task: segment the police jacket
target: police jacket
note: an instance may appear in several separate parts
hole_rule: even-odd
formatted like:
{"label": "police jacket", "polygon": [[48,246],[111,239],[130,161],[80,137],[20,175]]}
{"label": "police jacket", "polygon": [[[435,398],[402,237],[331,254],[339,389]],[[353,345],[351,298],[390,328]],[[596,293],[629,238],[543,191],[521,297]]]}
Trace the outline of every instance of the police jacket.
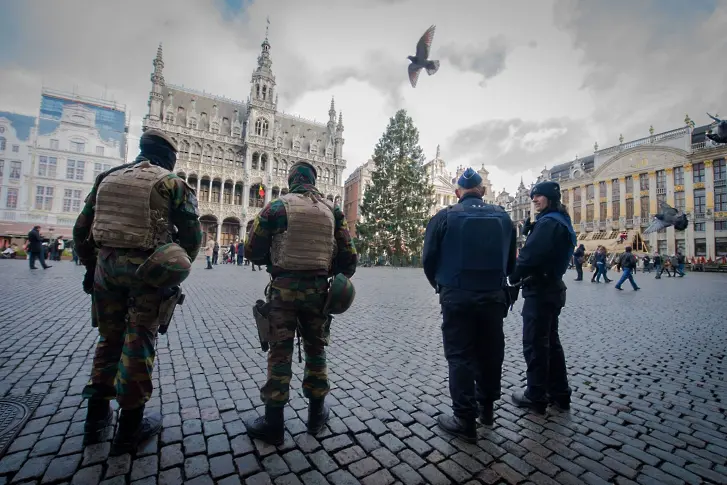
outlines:
{"label": "police jacket", "polygon": [[439,211],[430,221],[426,230],[423,253],[423,265],[426,277],[440,295],[440,303],[456,305],[460,303],[474,304],[492,302],[505,303],[504,281],[514,267],[516,252],[516,231],[511,219],[502,207],[486,203],[476,194],[465,194],[458,203]]}
{"label": "police jacket", "polygon": [[512,283],[531,277],[523,284],[523,296],[526,297],[533,292],[560,292],[564,290],[565,286],[562,281],[562,277],[567,269],[570,258],[576,243],[576,238],[569,215],[550,209],[537,215],[535,224],[517,258],[516,266],[510,278]]}

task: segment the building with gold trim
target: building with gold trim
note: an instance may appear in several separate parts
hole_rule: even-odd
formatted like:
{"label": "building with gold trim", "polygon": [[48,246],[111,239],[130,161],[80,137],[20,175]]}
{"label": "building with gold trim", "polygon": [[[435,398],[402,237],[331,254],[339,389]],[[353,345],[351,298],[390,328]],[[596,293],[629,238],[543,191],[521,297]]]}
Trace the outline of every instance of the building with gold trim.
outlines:
{"label": "building with gold trim", "polygon": [[[688,257],[703,257],[708,260],[727,256],[727,171],[725,165],[727,145],[716,145],[704,135],[716,124],[697,127],[687,116],[683,127],[657,134],[650,128],[648,137],[626,142],[621,135],[618,145],[602,149],[595,143],[593,155],[544,169],[537,181],[554,180],[561,184],[563,203],[567,207],[579,240],[589,251],[601,244],[614,251],[624,246],[618,244],[618,234],[625,231],[628,235],[627,243],[642,251],[672,254],[678,249]],[[676,231],[672,227],[641,237],[641,233],[650,224],[662,201],[686,213],[690,223],[685,231]]]}

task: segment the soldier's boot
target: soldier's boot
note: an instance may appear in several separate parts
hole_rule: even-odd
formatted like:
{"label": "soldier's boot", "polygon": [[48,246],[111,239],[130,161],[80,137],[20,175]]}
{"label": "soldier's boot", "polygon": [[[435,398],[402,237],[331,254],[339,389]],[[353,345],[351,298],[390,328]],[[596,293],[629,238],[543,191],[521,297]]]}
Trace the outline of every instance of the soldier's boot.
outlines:
{"label": "soldier's boot", "polygon": [[470,443],[477,443],[476,424],[475,418],[468,420],[455,416],[449,416],[443,414],[437,417],[438,426],[448,433],[458,437]]}
{"label": "soldier's boot", "polygon": [[522,408],[528,408],[537,413],[542,415],[546,413],[547,402],[533,401],[523,392],[519,391],[512,394],[512,401],[517,407]]}
{"label": "soldier's boot", "polygon": [[489,426],[493,425],[494,421],[494,402],[488,402],[483,404],[478,404],[478,417],[481,424]]}
{"label": "soldier's boot", "polygon": [[325,399],[310,399],[309,402],[307,427],[308,433],[315,436],[321,431],[329,419],[330,411],[329,407],[325,405]]}
{"label": "soldier's boot", "polygon": [[84,432],[83,445],[86,446],[104,441],[104,430],[112,424],[113,412],[109,401],[105,399],[89,399],[84,427]]}
{"label": "soldier's boot", "polygon": [[249,436],[256,438],[275,446],[283,445],[284,439],[284,407],[274,407],[266,406],[264,416],[259,417],[253,421],[249,421],[245,423]]}
{"label": "soldier's boot", "polygon": [[144,415],[144,406],[133,410],[122,410],[119,417],[117,430],[113,440],[110,452],[110,456],[118,456],[127,453],[133,453],[140,444],[160,432],[162,427],[162,417],[160,413],[154,412]]}

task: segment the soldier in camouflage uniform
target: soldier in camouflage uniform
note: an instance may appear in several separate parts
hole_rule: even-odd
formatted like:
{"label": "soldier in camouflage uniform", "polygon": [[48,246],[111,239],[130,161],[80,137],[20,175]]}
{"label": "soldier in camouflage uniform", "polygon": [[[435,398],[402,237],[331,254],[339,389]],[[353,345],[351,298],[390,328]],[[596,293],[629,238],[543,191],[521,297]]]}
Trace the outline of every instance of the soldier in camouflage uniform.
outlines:
{"label": "soldier in camouflage uniform", "polygon": [[160,309],[164,307],[166,298],[163,289],[136,271],[161,247],[163,251],[174,245],[184,255],[183,270],[188,267],[197,255],[201,244],[201,229],[194,190],[182,179],[173,173],[177,150],[173,141],[159,130],[147,130],[141,137],[140,145],[141,153],[133,163],[114,168],[99,175],[74,226],[73,237],[78,256],[87,269],[83,290],[93,295],[93,313],[100,335],[94,357],[90,380],[83,391],[83,397],[89,400],[85,428],[84,443],[89,444],[102,439],[102,433],[112,420],[110,399],[116,399],[121,409],[117,431],[110,454],[117,455],[134,451],[139,444],[161,430],[161,415],[154,413],[144,416],[145,403],[150,399],[153,389],[151,377],[155,355],[155,340],[159,326]]}
{"label": "soldier in camouflage uniform", "polygon": [[324,312],[329,286],[328,277],[341,273],[349,278],[355,273],[357,257],[344,215],[338,206],[334,207],[315,187],[317,173],[313,165],[299,161],[291,167],[288,178],[289,193],[270,202],[257,217],[244,247],[245,256],[254,264],[265,264],[272,278],[269,296],[270,348],[268,356],[268,380],[261,390],[261,398],[265,406],[265,416],[246,424],[250,436],[279,446],[284,440],[284,408],[289,399],[289,389],[292,372],[291,367],[296,329],[299,323],[305,351],[305,373],[303,383],[303,393],[309,400],[308,431],[315,435],[327,422],[329,412],[323,401],[329,390],[327,373],[325,347],[328,343],[331,318]]}

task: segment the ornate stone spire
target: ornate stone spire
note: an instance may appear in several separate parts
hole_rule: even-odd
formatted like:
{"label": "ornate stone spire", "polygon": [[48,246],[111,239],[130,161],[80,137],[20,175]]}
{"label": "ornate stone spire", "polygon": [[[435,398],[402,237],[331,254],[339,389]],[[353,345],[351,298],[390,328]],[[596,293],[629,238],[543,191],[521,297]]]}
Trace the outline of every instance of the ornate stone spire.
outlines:
{"label": "ornate stone spire", "polygon": [[337,132],[339,133],[343,132],[344,128],[342,116],[342,112],[343,111],[339,112],[339,116],[337,128]]}
{"label": "ornate stone spire", "polygon": [[261,52],[258,58],[258,71],[264,71],[272,75],[271,68],[272,64],[272,60],[270,54],[270,44],[268,40],[269,28],[270,23],[269,18],[267,19],[266,34],[265,38],[261,46]]}
{"label": "ornate stone spire", "polygon": [[594,153],[598,151],[598,145],[597,141],[595,142],[594,143]]}
{"label": "ornate stone spire", "polygon": [[152,83],[161,85],[162,87],[164,84],[164,80],[162,72],[164,66],[163,57],[162,43],[160,43],[158,47],[156,56],[153,61],[154,71],[152,74],[151,79]]}
{"label": "ornate stone spire", "polygon": [[440,159],[441,154],[440,149],[440,144],[438,144],[436,150],[436,154],[435,159]]}
{"label": "ornate stone spire", "polygon": [[329,110],[329,120],[335,122],[335,115],[336,115],[334,98],[332,95],[332,97]]}

